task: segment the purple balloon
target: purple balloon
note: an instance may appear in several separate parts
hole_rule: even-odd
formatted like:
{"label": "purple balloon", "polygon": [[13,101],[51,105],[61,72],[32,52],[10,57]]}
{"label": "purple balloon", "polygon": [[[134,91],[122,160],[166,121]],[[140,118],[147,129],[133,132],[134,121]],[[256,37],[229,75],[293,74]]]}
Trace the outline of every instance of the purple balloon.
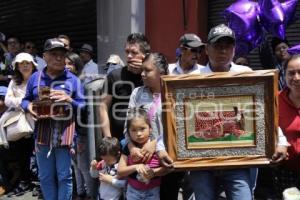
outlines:
{"label": "purple balloon", "polygon": [[243,40],[238,40],[236,44],[235,53],[235,54],[237,57],[245,55],[247,55],[253,48],[252,44],[250,42]]}
{"label": "purple balloon", "polygon": [[267,31],[271,33],[275,36],[281,39],[285,39],[285,27],[280,25],[284,25],[284,12],[282,7],[279,1],[277,0],[260,0],[258,1],[260,8],[260,19],[262,24]]}
{"label": "purple balloon", "polygon": [[236,36],[237,45],[236,50],[238,55],[241,51],[244,54],[249,52],[256,47],[261,44],[265,30],[269,32],[274,36],[279,38],[283,40],[285,39],[285,33],[287,25],[292,22],[294,17],[298,0],[287,0],[281,4],[278,0],[258,0],[258,3],[248,0],[239,0],[230,6],[224,11],[224,15],[228,23],[228,26],[235,32]]}
{"label": "purple balloon", "polygon": [[224,15],[228,22],[228,26],[235,32],[237,44],[236,45],[236,53],[241,55],[249,53],[249,52],[260,44],[262,39],[262,29],[256,17],[259,15],[258,3],[247,0],[241,0],[234,3],[224,11]]}
{"label": "purple balloon", "polygon": [[295,45],[297,46],[294,46],[290,48],[287,50],[290,55],[299,54],[300,54],[300,45]]}
{"label": "purple balloon", "polygon": [[298,0],[288,0],[282,3],[281,4],[283,10],[285,15],[284,18],[285,16],[285,25],[289,24],[293,20],[295,13]]}

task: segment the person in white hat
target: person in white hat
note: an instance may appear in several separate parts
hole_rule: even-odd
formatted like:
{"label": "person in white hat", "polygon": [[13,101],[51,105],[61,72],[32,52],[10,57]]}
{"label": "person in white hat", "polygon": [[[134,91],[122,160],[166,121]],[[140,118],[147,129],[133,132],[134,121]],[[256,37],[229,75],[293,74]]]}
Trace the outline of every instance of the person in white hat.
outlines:
{"label": "person in white hat", "polygon": [[122,68],[124,66],[124,62],[122,60],[119,56],[115,54],[111,54],[108,59],[105,66],[104,70],[106,71],[106,75],[107,74],[114,70],[115,69]]}
{"label": "person in white hat", "polygon": [[[20,175],[18,178],[16,183],[17,187],[13,188],[15,189],[9,193],[8,192],[8,196],[21,195],[30,188],[30,158],[32,154],[34,146],[33,136],[26,138],[22,138],[19,140],[14,142],[10,141],[7,141],[5,132],[3,126],[7,119],[11,118],[10,112],[5,112],[0,119],[0,131],[1,145],[7,146],[8,145],[11,147],[6,151],[5,156],[1,156],[2,161],[8,159],[9,155],[18,155],[18,159],[15,159],[15,161],[20,168]],[[19,53],[15,58],[12,63],[14,73],[8,87],[5,97],[5,104],[8,108],[8,110],[14,109],[16,110],[21,109],[20,106],[22,100],[25,95],[26,91],[27,82],[32,73],[36,70],[37,64],[31,55],[27,53]],[[8,185],[4,185],[4,188],[7,189]]]}

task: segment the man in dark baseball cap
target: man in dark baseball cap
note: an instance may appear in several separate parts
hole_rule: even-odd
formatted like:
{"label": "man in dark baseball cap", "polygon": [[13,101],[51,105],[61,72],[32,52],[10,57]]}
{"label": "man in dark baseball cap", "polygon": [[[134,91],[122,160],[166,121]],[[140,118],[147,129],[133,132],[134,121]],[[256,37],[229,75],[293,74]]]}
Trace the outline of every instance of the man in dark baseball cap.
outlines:
{"label": "man in dark baseball cap", "polygon": [[249,67],[238,65],[232,62],[234,57],[235,53],[236,40],[234,31],[230,28],[223,24],[221,24],[214,27],[209,31],[208,38],[208,42],[206,48],[206,53],[208,56],[209,61],[204,69],[201,69],[201,73],[220,72],[226,72],[230,71],[233,72],[248,71],[252,71]]}
{"label": "man in dark baseball cap", "polygon": [[50,38],[52,39],[47,39],[44,45],[44,52],[56,49],[60,49],[64,51],[67,51],[67,49],[64,44],[64,43],[59,40],[60,39],[54,38]]}
{"label": "man in dark baseball cap", "polygon": [[[65,60],[67,50],[64,45],[60,40],[53,38],[45,41],[43,57],[47,65],[42,71],[32,74],[28,82],[26,92],[25,96],[22,100],[21,106],[23,110],[30,113],[38,119],[35,123],[36,127],[35,132],[35,144],[37,144],[39,151],[36,152],[38,163],[40,183],[44,197],[48,199],[72,199],[72,176],[71,163],[70,148],[73,144],[74,134],[75,116],[79,116],[84,111],[85,105],[85,101],[83,95],[83,87],[80,80],[71,72],[65,69]],[[37,113],[33,106],[35,101],[40,99],[39,95],[41,88],[50,88],[50,92],[49,97],[52,101],[47,104],[51,109],[51,117]],[[63,106],[65,112],[70,113],[65,117],[52,117],[53,112],[59,106]]]}
{"label": "man in dark baseball cap", "polygon": [[197,64],[201,51],[204,49],[205,45],[197,35],[192,33],[187,33],[183,35],[182,35],[179,40],[179,46],[176,55],[178,59],[178,62],[169,65],[169,73],[172,74],[182,74],[199,73],[201,68],[204,66]]}
{"label": "man in dark baseball cap", "polygon": [[46,73],[51,75],[52,76],[57,76],[63,72],[65,68],[65,60],[66,52],[68,51],[63,42],[56,38],[50,38],[52,39],[47,39],[44,44],[44,50],[43,57],[47,65]]}
{"label": "man in dark baseball cap", "polygon": [[188,33],[181,36],[180,40],[180,44],[186,47],[193,48],[197,48],[205,46],[205,45],[197,35],[190,33]]}
{"label": "man in dark baseball cap", "polygon": [[228,39],[226,40],[233,42],[231,43],[235,43],[235,35],[234,31],[224,24],[220,24],[220,25],[213,27],[210,31],[208,35],[208,43],[211,44],[216,42],[221,39]]}
{"label": "man in dark baseball cap", "polygon": [[[251,181],[254,176],[252,176],[252,169],[247,168],[239,169],[233,168],[229,170],[215,170],[209,169],[190,172],[190,179],[192,188],[193,188],[196,199],[215,199],[221,190],[219,185],[226,186],[226,196],[234,200],[240,200],[238,199],[249,200],[253,199],[252,192],[253,186]],[[201,73],[224,72],[243,72],[252,71],[249,67],[238,65],[232,62],[235,54],[235,37],[234,33],[230,28],[223,24],[221,24],[211,29],[208,35],[208,43],[206,47],[206,52],[209,61],[206,66],[207,67],[201,69]],[[223,95],[230,95],[232,94],[225,91]],[[256,174],[256,169],[253,169],[253,174]],[[221,184],[213,184],[217,182]]]}

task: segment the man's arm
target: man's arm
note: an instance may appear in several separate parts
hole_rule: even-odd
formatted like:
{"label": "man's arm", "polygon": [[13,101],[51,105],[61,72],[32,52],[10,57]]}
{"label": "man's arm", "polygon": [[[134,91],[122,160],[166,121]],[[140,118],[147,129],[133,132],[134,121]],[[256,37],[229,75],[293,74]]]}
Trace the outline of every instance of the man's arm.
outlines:
{"label": "man's arm", "polygon": [[102,132],[105,137],[111,137],[110,124],[109,116],[108,111],[111,105],[112,101],[112,95],[108,95],[108,94],[101,99],[99,107],[99,116],[100,128]]}

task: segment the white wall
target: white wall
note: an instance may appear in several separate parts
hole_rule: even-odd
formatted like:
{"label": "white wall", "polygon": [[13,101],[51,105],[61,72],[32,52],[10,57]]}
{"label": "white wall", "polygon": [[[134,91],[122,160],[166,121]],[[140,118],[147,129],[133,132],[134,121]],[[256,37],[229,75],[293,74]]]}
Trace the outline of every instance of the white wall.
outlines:
{"label": "white wall", "polygon": [[105,63],[110,54],[116,54],[120,55],[125,63],[126,63],[124,51],[124,47],[126,40],[127,36],[131,33],[136,32],[145,32],[145,0],[97,0],[97,35],[98,63],[100,66]]}

